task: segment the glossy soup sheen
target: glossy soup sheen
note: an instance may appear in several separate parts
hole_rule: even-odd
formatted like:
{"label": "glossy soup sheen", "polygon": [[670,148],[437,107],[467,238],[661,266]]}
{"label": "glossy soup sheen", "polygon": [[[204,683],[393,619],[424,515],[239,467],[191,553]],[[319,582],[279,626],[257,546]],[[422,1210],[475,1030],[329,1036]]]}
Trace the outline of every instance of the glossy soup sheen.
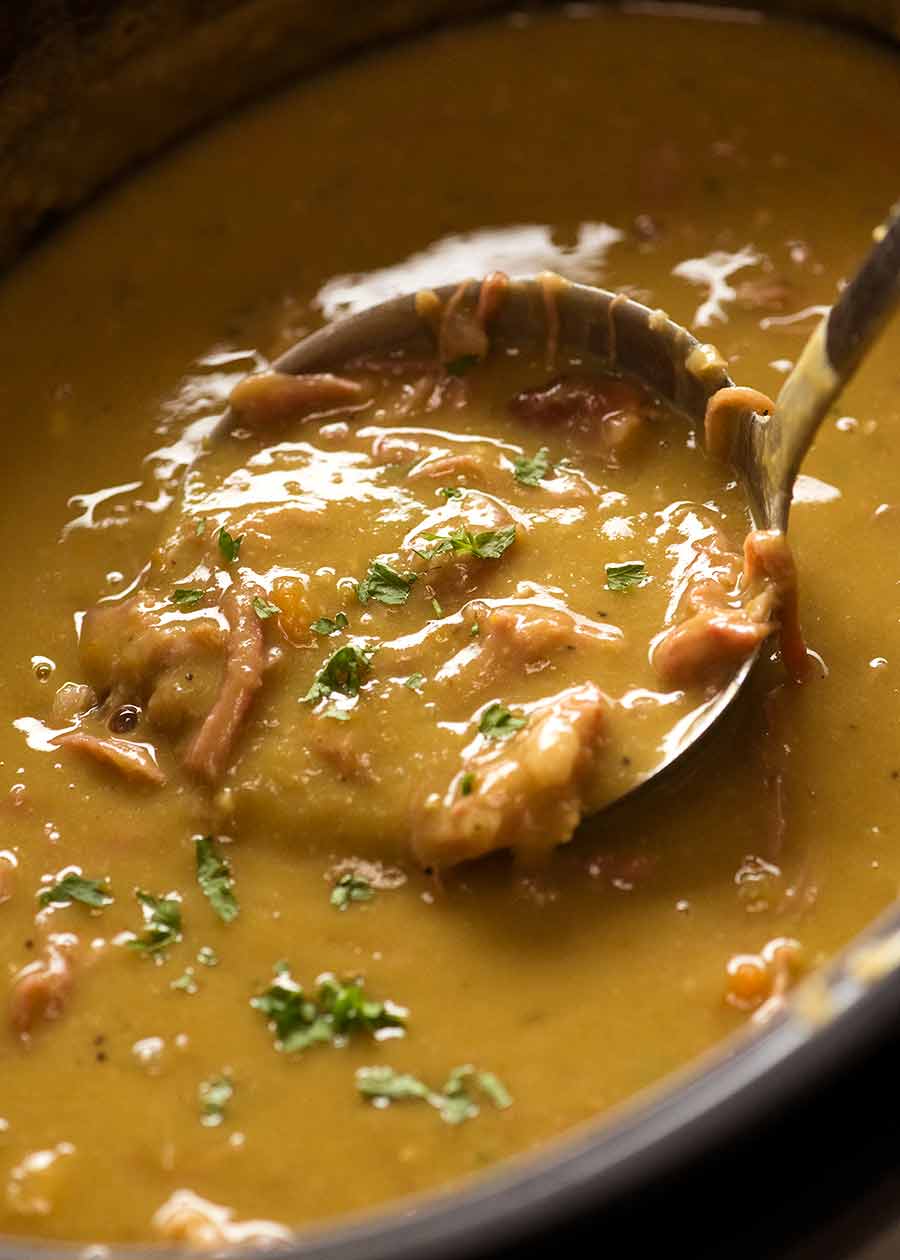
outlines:
{"label": "glossy soup sheen", "polygon": [[[575,841],[536,871],[497,857],[432,879],[398,850],[358,854],[390,863],[387,886],[341,910],[330,900],[337,866],[355,847],[324,812],[306,836],[261,810],[226,831],[240,916],[224,924],[196,883],[194,837],[207,821],[196,791],[136,791],[91,762],[30,745],[60,683],[83,679],[72,615],[129,586],[158,540],[191,440],[241,377],[322,321],[389,295],[491,270],[556,272],[631,292],[720,346],[734,379],[772,393],[892,197],[900,75],[890,54],[813,28],[578,11],[498,21],[438,34],[330,72],[219,126],[116,189],[19,265],[0,290],[0,399],[5,433],[3,545],[8,595],[3,704],[0,953],[6,984],[45,951],[49,934],[78,934],[78,966],[60,1011],[23,1041],[8,1027],[0,1037],[0,1233],[81,1239],[204,1238],[196,1223],[152,1223],[159,1208],[182,1188],[247,1218],[297,1225],[450,1183],[607,1110],[732,1032],[795,971],[818,963],[893,899],[900,870],[893,834],[900,761],[892,752],[898,627],[897,374],[894,331],[828,421],[804,470],[791,522],[807,640],[822,662],[802,688],[786,684],[778,661],[765,662],[745,703],[694,764],[690,781],[583,825]],[[265,990],[280,959],[308,989],[322,972],[364,976],[367,994],[409,1007],[406,1035],[279,1053],[253,996]],[[442,1089],[454,1067],[469,1063],[498,1077],[510,1094],[477,1094],[479,1112],[454,1125],[424,1100],[375,1107],[356,1092],[355,1069],[386,1064]],[[134,889],[180,894],[184,933],[158,964],[121,942],[144,928]],[[36,894],[70,867],[111,884],[114,904],[37,909]],[[205,1119],[200,1083],[226,1075],[232,1085],[218,1124]],[[582,574],[615,559],[593,540],[577,555]],[[339,529],[320,540],[321,567],[348,542]],[[528,446],[494,416],[489,436]]]}

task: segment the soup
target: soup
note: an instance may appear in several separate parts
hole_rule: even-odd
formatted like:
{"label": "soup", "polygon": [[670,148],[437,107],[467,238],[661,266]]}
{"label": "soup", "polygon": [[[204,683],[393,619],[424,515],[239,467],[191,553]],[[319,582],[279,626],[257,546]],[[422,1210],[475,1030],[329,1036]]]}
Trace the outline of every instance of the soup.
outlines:
{"label": "soup", "polygon": [[[677,417],[661,417],[632,464],[587,452],[584,433],[548,429],[530,412],[557,380],[539,361],[486,363],[465,374],[474,407],[392,416],[394,377],[378,377],[383,417],[347,415],[348,397],[293,431],[228,436],[197,457],[234,387],[317,323],[390,295],[490,271],[551,271],[630,292],[717,342],[735,378],[772,393],[889,200],[898,77],[891,57],[819,30],[760,22],[741,26],[742,65],[734,65],[730,24],[580,9],[453,30],[361,60],[259,105],[140,173],[30,255],[0,291],[8,507],[0,524],[16,615],[8,620],[1,755],[5,777],[0,903],[11,1022],[0,1044],[0,1228],[9,1234],[78,1239],[274,1240],[307,1223],[455,1181],[608,1110],[776,1004],[793,976],[823,959],[894,897],[898,868],[890,834],[899,772],[881,735],[898,629],[885,615],[894,563],[893,363],[883,348],[825,427],[799,483],[790,530],[802,572],[801,609],[816,668],[797,686],[768,649],[743,707],[703,751],[689,782],[593,820],[537,867],[499,856],[455,868],[441,828],[411,845],[407,806],[436,793],[439,819],[476,794],[483,765],[447,760],[472,740],[493,759],[521,746],[539,701],[592,682],[615,696],[659,690],[645,650],[680,591],[666,550],[691,512],[701,533],[724,528],[733,558],[747,522],[729,471],[702,455]],[[211,787],[180,761],[220,683],[222,637],[234,633],[219,572],[264,576],[247,598],[245,632],[278,656]],[[585,636],[586,661],[494,675],[482,694],[434,681],[448,659],[496,640],[487,622],[511,606],[568,616],[560,644]],[[178,671],[128,674],[98,615],[150,590],[167,625],[207,623],[214,650]],[[440,653],[373,669],[383,707],[368,713],[332,658],[344,647],[397,641],[446,622]],[[339,472],[321,535],[264,526],[276,481],[299,501],[310,468]],[[473,557],[461,589],[418,567],[458,556],[451,541],[509,529],[493,512],[498,499],[537,550]],[[150,745],[161,783],[134,781],[112,763],[125,746]],[[602,745],[636,773],[653,740],[629,751],[624,730]],[[267,475],[269,488],[248,513],[226,495]],[[435,93],[460,66],[471,67],[472,91]],[[632,658],[611,647],[614,627],[641,645]],[[323,794],[301,791],[308,770],[323,770]],[[566,541],[584,529],[598,542],[590,552]],[[374,757],[383,792],[366,780],[364,756]],[[631,589],[614,589],[620,565],[633,565]],[[840,151],[843,198],[828,195]],[[829,128],[822,128],[821,82],[829,83]],[[425,546],[402,545],[425,522]]]}

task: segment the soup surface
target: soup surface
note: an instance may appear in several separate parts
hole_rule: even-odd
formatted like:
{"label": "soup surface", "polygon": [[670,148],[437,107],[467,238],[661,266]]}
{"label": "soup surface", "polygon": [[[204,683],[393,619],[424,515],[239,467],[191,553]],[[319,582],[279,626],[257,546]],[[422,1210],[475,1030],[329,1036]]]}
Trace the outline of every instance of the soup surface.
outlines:
{"label": "soup surface", "polygon": [[[704,458],[678,420],[663,417],[633,461],[611,461],[507,408],[512,395],[549,384],[543,364],[512,361],[473,369],[469,406],[397,417],[383,380],[382,415],[319,414],[293,432],[226,435],[183,477],[237,382],[321,322],[394,294],[490,271],[553,271],[630,292],[717,343],[734,378],[772,393],[891,199],[900,74],[890,55],[816,29],[577,9],[448,31],[349,65],[264,103],[144,170],[30,255],[0,289],[5,507],[0,532],[15,615],[8,617],[1,725],[0,944],[11,1017],[0,1039],[0,1233],[81,1239],[176,1238],[198,1243],[283,1235],[288,1228],[456,1180],[602,1112],[692,1058],[774,1002],[797,969],[816,965],[893,898],[900,873],[893,833],[900,769],[887,738],[899,646],[896,357],[886,344],[825,426],[800,480],[790,529],[803,576],[802,615],[818,666],[801,687],[766,659],[740,709],[694,763],[691,781],[595,819],[537,870],[502,857],[430,876],[431,832],[411,861],[408,803],[465,790],[465,750],[492,704],[498,756],[525,739],[534,704],[592,681],[617,699],[659,688],[645,649],[679,598],[677,562],[720,529],[736,548],[747,522],[727,470]],[[213,794],[179,767],[181,742],[215,693],[230,621],[218,572],[244,574],[254,643],[263,635],[271,676]],[[205,626],[220,655],[191,669],[124,674],[96,611],[128,609],[132,592],[153,591],[155,625]],[[514,608],[569,617],[562,640],[585,638],[580,660],[480,677],[489,619]],[[496,534],[512,524],[516,539],[448,589],[417,564],[459,528]],[[162,785],[123,777],[111,753],[56,741],[98,703],[96,738],[151,744]],[[397,642],[396,665],[371,665],[378,698],[368,714],[339,669],[315,687],[335,652]],[[631,589],[616,590],[606,565],[642,564]],[[423,664],[402,640],[445,636]],[[616,760],[652,755],[653,739],[627,749],[624,723]],[[387,787],[366,792],[367,754]],[[313,799],[302,787],[314,771],[325,788]]]}

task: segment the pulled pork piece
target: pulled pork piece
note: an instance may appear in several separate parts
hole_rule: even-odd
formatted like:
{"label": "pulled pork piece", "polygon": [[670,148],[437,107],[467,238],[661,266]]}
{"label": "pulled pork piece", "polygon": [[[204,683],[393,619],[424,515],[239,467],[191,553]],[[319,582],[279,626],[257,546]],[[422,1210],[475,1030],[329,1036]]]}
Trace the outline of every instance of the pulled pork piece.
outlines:
{"label": "pulled pork piece", "polygon": [[708,401],[704,421],[705,444],[709,455],[730,463],[742,427],[754,414],[769,415],[774,411],[774,403],[765,395],[753,389],[735,386],[718,390]]}
{"label": "pulled pork piece", "polygon": [[261,1248],[290,1241],[293,1235],[287,1228],[274,1222],[262,1220],[240,1222],[233,1220],[233,1209],[209,1201],[187,1189],[178,1189],[154,1214],[152,1224],[158,1236],[167,1241],[184,1242],[197,1250],[232,1245],[252,1246]]}
{"label": "pulled pork piece", "polygon": [[50,713],[50,721],[55,726],[63,726],[75,722],[79,717],[97,704],[97,696],[89,685],[66,682],[59,687],[55,694]]}
{"label": "pulled pork piece", "polygon": [[594,684],[584,684],[521,707],[527,724],[509,738],[493,740],[481,736],[465,751],[461,768],[443,797],[431,793],[416,810],[411,821],[411,845],[416,858],[426,866],[445,867],[508,847],[521,856],[537,857],[570,840],[588,804],[588,794],[606,738],[609,701]]}
{"label": "pulled pork piece", "polygon": [[213,706],[187,750],[184,763],[191,771],[209,780],[216,780],[225,769],[236,737],[256,693],[261,686],[265,660],[263,626],[253,607],[253,599],[263,597],[259,587],[243,583],[234,583],[223,597],[221,607],[230,627],[224,673],[218,696]]}
{"label": "pulled pork piece", "polygon": [[471,292],[474,282],[470,280],[463,281],[448,300],[441,317],[438,336],[440,361],[447,366],[467,359],[482,360],[488,355],[490,345],[486,327],[501,306],[509,287],[508,277],[503,272],[492,272],[478,287],[476,299]]}
{"label": "pulled pork piece", "polygon": [[28,1039],[39,1021],[56,1019],[61,1016],[72,988],[74,974],[72,956],[79,938],[68,934],[56,934],[49,939],[44,957],[24,967],[13,979],[10,1002],[10,1021],[13,1031],[23,1039]]}
{"label": "pulled pork piece", "polygon": [[327,412],[344,407],[358,406],[367,400],[361,384],[356,381],[326,373],[311,373],[296,375],[273,371],[246,376],[232,391],[229,402],[235,421],[255,429]]}
{"label": "pulled pork piece", "polygon": [[782,659],[793,679],[800,681],[807,671],[806,650],[799,624],[796,570],[787,540],[780,531],[752,531],[744,543],[744,569],[738,603],[731,599],[721,584],[709,579],[695,583],[688,592],[687,604],[695,613],[660,636],[653,649],[653,664],[667,686],[681,688],[721,686],[780,625]]}
{"label": "pulled pork piece", "polygon": [[122,739],[112,736],[101,737],[82,731],[74,731],[60,735],[53,741],[57,746],[82,752],[99,762],[116,770],[132,780],[162,787],[166,780],[157,762],[155,751],[150,744]]}
{"label": "pulled pork piece", "polygon": [[646,429],[645,419],[650,401],[638,386],[616,377],[585,379],[561,377],[546,386],[522,391],[510,400],[510,412],[522,419],[553,426],[564,431],[573,450],[598,456],[611,465],[617,465],[636,455]]}

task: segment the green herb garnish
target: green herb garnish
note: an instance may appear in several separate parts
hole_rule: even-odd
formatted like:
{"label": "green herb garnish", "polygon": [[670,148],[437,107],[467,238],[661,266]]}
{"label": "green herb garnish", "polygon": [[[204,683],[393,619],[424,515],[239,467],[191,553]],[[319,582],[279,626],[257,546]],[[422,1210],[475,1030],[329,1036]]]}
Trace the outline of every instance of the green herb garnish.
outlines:
{"label": "green herb garnish", "polygon": [[226,563],[233,563],[238,559],[244,535],[236,537],[232,536],[225,527],[221,526],[217,533],[219,551]]}
{"label": "green herb garnish", "polygon": [[479,1114],[479,1107],[474,1097],[475,1091],[481,1092],[497,1109],[504,1110],[511,1106],[513,1099],[496,1074],[479,1071],[470,1065],[464,1065],[453,1069],[442,1090],[432,1090],[420,1079],[408,1073],[399,1073],[387,1066],[363,1067],[357,1070],[355,1077],[357,1090],[364,1096],[384,1105],[399,1101],[424,1101],[436,1109],[447,1124],[456,1125]]}
{"label": "green herb garnish", "polygon": [[332,704],[322,712],[322,716],[328,718],[340,721],[349,721],[351,716],[349,711]]}
{"label": "green herb garnish", "polygon": [[541,447],[533,459],[519,458],[514,461],[514,475],[517,481],[527,486],[536,487],[551,469],[548,448]]}
{"label": "green herb garnish", "polygon": [[370,882],[358,875],[348,872],[341,876],[332,889],[330,900],[332,906],[342,911],[347,910],[352,902],[366,902],[373,899],[375,891]]}
{"label": "green herb garnish", "polygon": [[476,781],[476,775],[471,771],[465,771],[461,777],[460,782],[460,795],[464,797],[471,795],[474,789]]}
{"label": "green herb garnish", "polygon": [[227,1104],[233,1099],[234,1087],[230,1078],[224,1075],[219,1075],[202,1082],[198,1088],[198,1098],[200,1106],[200,1116],[201,1124],[207,1127],[217,1127],[224,1121]]}
{"label": "green herb garnish", "polygon": [[448,374],[455,376],[464,376],[475,366],[481,361],[479,356],[475,354],[463,354],[448,362],[444,365]]}
{"label": "green herb garnish", "polygon": [[282,610],[276,605],[259,596],[255,596],[252,600],[252,606],[257,615],[261,620],[265,620],[279,614]]}
{"label": "green herb garnish", "polygon": [[303,702],[315,702],[336,692],[351,697],[358,695],[362,682],[370,671],[374,649],[365,649],[348,643],[339,649],[331,656],[317,675],[307,694],[303,698]]}
{"label": "green herb garnish", "polygon": [[460,487],[449,486],[438,488],[436,492],[439,496],[443,497],[448,500],[453,499],[461,499],[463,496],[463,491]]}
{"label": "green herb garnish", "polygon": [[646,572],[644,563],[639,560],[605,565],[606,579],[605,589],[612,591],[623,591],[644,585],[649,579]]}
{"label": "green herb garnish", "polygon": [[412,572],[401,573],[381,561],[372,561],[367,577],[357,585],[357,595],[360,603],[365,604],[371,599],[387,605],[402,605],[407,602],[411,589],[417,578],[416,574]]}
{"label": "green herb garnish", "polygon": [[516,538],[516,525],[512,524],[496,530],[487,530],[474,534],[464,526],[459,526],[446,536],[433,533],[426,533],[422,536],[436,544],[428,553],[420,553],[429,561],[443,554],[452,553],[474,556],[481,559],[499,559]]}
{"label": "green herb garnish", "polygon": [[126,942],[129,948],[149,954],[156,954],[181,940],[182,934],[181,898],[174,893],[158,898],[140,889],[135,889],[135,895],[141,907],[145,926],[143,935]]}
{"label": "green herb garnish", "polygon": [[106,881],[88,879],[76,874],[68,874],[51,886],[40,891],[38,898],[40,906],[78,902],[93,908],[101,908],[112,903],[114,899],[111,895]]}
{"label": "green herb garnish", "polygon": [[443,609],[437,597],[432,597],[430,601],[433,610],[436,617],[439,618],[443,617]]}
{"label": "green herb garnish", "polygon": [[195,837],[196,875],[201,889],[219,918],[225,923],[231,923],[239,914],[239,906],[233,891],[234,883],[229,862],[217,850],[215,842],[211,836]]}
{"label": "green herb garnish", "polygon": [[197,962],[207,967],[214,967],[218,965],[219,961],[218,955],[212,947],[208,946],[202,946],[197,954]]}
{"label": "green herb garnish", "polygon": [[408,688],[414,691],[418,691],[427,680],[424,674],[416,672],[405,679],[403,685]]}
{"label": "green herb garnish", "polygon": [[490,739],[504,739],[510,737],[526,725],[527,718],[523,716],[516,716],[507,708],[499,702],[493,702],[484,710],[479,723],[479,733]]}
{"label": "green herb garnish", "polygon": [[194,971],[192,967],[188,967],[182,975],[170,983],[171,990],[187,992],[190,996],[199,992],[199,987],[196,981]]}
{"label": "green herb garnish", "polygon": [[171,601],[176,607],[180,608],[189,609],[195,607],[203,598],[205,594],[205,590],[198,588],[175,588],[171,597]]}
{"label": "green herb garnish", "polygon": [[318,619],[310,625],[310,630],[318,635],[325,637],[330,635],[342,629],[346,629],[349,624],[348,619],[343,612],[338,612],[333,620],[327,617],[323,617]]}
{"label": "green herb garnish", "polygon": [[286,963],[277,965],[274,982],[264,992],[251,999],[251,1005],[265,1015],[276,1037],[275,1048],[285,1053],[300,1052],[315,1044],[343,1044],[343,1040],[358,1031],[373,1035],[385,1029],[397,1030],[395,1035],[402,1035],[408,1014],[406,1009],[390,1001],[372,1001],[365,996],[363,980],[357,979],[344,984],[328,972],[317,979],[315,997],[307,997],[303,989],[292,977]]}

